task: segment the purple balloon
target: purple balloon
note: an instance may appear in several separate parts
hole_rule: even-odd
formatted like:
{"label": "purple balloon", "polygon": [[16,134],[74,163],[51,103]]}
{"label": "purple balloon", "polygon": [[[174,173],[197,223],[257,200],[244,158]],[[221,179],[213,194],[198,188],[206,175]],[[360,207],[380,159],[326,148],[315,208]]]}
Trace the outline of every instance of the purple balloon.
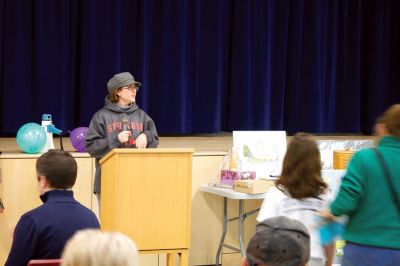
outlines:
{"label": "purple balloon", "polygon": [[79,152],[84,152],[86,151],[85,144],[85,139],[88,129],[87,127],[80,127],[76,128],[70,132],[70,140],[73,147]]}

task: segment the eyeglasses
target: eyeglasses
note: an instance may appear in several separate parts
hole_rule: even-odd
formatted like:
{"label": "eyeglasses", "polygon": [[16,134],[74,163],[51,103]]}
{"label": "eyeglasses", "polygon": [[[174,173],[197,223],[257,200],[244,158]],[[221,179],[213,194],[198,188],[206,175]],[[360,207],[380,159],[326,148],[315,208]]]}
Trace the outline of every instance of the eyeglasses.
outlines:
{"label": "eyeglasses", "polygon": [[136,90],[137,92],[139,89],[137,86],[133,85],[128,85],[130,86],[125,86],[120,89],[126,89],[132,91]]}

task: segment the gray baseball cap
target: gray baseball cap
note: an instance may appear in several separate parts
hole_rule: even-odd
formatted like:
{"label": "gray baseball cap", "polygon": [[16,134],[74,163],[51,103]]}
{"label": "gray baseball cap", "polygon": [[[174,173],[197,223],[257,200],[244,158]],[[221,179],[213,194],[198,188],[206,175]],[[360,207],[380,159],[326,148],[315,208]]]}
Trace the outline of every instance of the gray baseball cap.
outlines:
{"label": "gray baseball cap", "polygon": [[136,81],[135,80],[133,76],[128,72],[124,72],[116,74],[108,81],[107,86],[109,94],[110,94],[115,90],[122,87],[134,84],[138,87],[142,86],[141,85],[141,83]]}
{"label": "gray baseball cap", "polygon": [[247,261],[249,266],[253,266],[259,264],[265,264],[273,266],[304,266],[309,261],[310,255],[310,236],[308,230],[300,221],[283,216],[279,216],[277,217],[269,218],[257,224],[255,233],[249,243],[246,252]]}

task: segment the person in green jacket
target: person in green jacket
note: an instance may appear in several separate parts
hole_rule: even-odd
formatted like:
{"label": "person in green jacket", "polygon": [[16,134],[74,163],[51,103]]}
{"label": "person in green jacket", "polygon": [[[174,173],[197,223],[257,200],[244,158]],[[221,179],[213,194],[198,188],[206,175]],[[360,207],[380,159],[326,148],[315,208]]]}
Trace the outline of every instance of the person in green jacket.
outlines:
{"label": "person in green jacket", "polygon": [[[400,207],[396,202],[396,197],[400,202],[400,103],[390,107],[383,115],[381,122],[384,126],[384,130],[379,133],[380,137],[376,150],[380,153],[387,168],[392,186],[388,183],[383,166],[376,152],[372,149],[364,149],[357,152],[351,160],[337,196],[330,206],[330,212],[334,216],[347,215],[349,219],[345,229],[344,239],[347,241],[341,266],[358,265],[378,265],[383,266],[400,265]],[[325,217],[329,218],[329,213],[325,213]]]}

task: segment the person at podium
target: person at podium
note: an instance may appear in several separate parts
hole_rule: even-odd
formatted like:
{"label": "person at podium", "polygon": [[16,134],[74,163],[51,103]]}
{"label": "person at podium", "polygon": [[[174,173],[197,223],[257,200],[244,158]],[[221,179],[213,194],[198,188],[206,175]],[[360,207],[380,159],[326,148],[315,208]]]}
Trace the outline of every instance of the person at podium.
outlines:
{"label": "person at podium", "polygon": [[101,158],[114,148],[136,148],[140,149],[149,148],[156,148],[159,143],[157,131],[154,121],[144,111],[140,109],[136,103],[136,96],[141,83],[136,81],[132,75],[128,72],[122,72],[113,76],[107,83],[108,95],[105,100],[105,106],[93,115],[85,140],[85,146],[88,152],[91,156],[96,158],[96,170],[94,182],[94,192],[97,196],[100,205],[101,181],[101,170],[99,162]]}

